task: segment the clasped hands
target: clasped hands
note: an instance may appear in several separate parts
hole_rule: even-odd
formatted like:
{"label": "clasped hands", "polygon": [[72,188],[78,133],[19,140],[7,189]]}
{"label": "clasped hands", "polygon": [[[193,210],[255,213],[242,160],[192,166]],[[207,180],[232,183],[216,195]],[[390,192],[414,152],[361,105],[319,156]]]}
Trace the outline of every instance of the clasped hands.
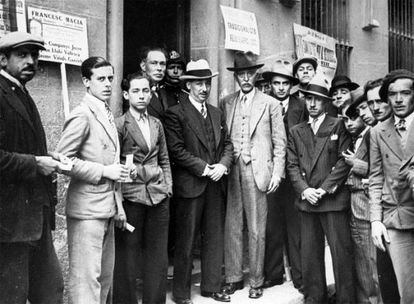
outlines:
{"label": "clasped hands", "polygon": [[326,194],[326,191],[324,189],[320,188],[317,189],[309,187],[310,188],[305,189],[302,194],[303,198],[305,199],[311,204],[315,206],[318,205],[319,200]]}
{"label": "clasped hands", "polygon": [[212,165],[207,165],[206,169],[205,170],[205,175],[215,182],[219,181],[223,175],[227,172],[227,168],[224,165],[217,163]]}

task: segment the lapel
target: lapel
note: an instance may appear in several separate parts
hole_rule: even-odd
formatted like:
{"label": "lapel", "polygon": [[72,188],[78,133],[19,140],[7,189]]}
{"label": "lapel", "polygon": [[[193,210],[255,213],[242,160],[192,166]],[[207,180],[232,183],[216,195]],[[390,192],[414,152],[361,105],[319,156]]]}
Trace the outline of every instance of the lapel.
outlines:
{"label": "lapel", "polygon": [[135,119],[130,112],[129,110],[125,115],[125,122],[128,132],[131,136],[137,145],[140,146],[145,154],[148,154],[149,150],[149,147],[148,147],[141,131]]}
{"label": "lapel", "polygon": [[198,138],[203,145],[208,149],[208,145],[206,136],[202,128],[201,115],[195,107],[190,102],[188,96],[181,104],[188,122],[189,127],[191,128]]}
{"label": "lapel", "polygon": [[210,116],[211,121],[214,132],[215,139],[215,143],[216,147],[219,145],[221,136],[221,124],[220,115],[218,111],[212,106],[206,103],[208,111],[208,115]]}
{"label": "lapel", "polygon": [[[227,108],[228,106],[229,109],[228,114],[230,114],[226,116],[226,122],[229,130],[229,134],[231,134],[232,129],[232,125],[234,117],[237,101],[239,94],[240,91],[236,91],[232,96],[231,95],[227,101],[228,105],[226,103],[225,107]],[[227,109],[226,108],[226,113],[227,111]]]}
{"label": "lapel", "polygon": [[314,145],[313,140],[314,136],[312,133],[312,131],[307,122],[303,122],[298,128],[298,136],[300,137],[303,144],[307,153],[307,161],[304,161],[303,164],[306,168],[305,172],[310,173],[310,167],[312,158],[314,154]]}
{"label": "lapel", "polygon": [[[390,118],[385,121],[380,125],[381,129],[380,135],[384,142],[384,144],[388,146],[391,151],[401,160],[403,160],[404,156],[403,149],[402,151],[401,141],[398,133],[396,132],[394,124],[394,118],[393,114]],[[410,130],[410,134],[412,132],[411,128]]]}
{"label": "lapel", "polygon": [[159,99],[162,106],[164,110],[164,111],[168,109],[168,99],[167,94],[165,88],[160,88],[158,91],[158,99]]}
{"label": "lapel", "polygon": [[28,113],[24,105],[14,90],[20,90],[20,88],[16,87],[18,86],[13,84],[4,77],[5,76],[0,75],[0,86],[3,91],[5,96],[5,100],[11,107],[15,109],[18,114],[23,118],[30,127],[32,130],[35,135],[36,131],[31,118],[30,118]]}
{"label": "lapel", "polygon": [[152,112],[157,114],[160,117],[163,112],[161,101],[159,99],[153,92],[152,94],[149,105],[148,106],[149,109],[152,109]]}
{"label": "lapel", "polygon": [[409,157],[410,159],[414,152],[414,123],[412,122],[410,126],[410,129],[408,130],[407,139],[406,145],[404,151],[404,155]]}
{"label": "lapel", "polygon": [[335,119],[333,118],[328,115],[326,115],[324,120],[320,126],[317,133],[316,132],[315,138],[316,144],[315,142],[314,155],[312,161],[312,163],[310,169],[312,171],[327,141],[330,140],[331,134],[331,132],[335,125]]}
{"label": "lapel", "polygon": [[266,100],[263,98],[259,98],[259,94],[261,94],[255,88],[255,94],[252,100],[251,107],[251,114],[250,121],[249,125],[250,137],[252,136],[260,119],[262,116],[264,111],[267,104]]}
{"label": "lapel", "polygon": [[153,117],[149,115],[148,117],[149,121],[150,135],[150,142],[151,146],[149,148],[150,151],[155,147],[158,139],[159,130],[157,129],[159,128],[158,125]]}
{"label": "lapel", "polygon": [[89,108],[97,120],[103,127],[105,131],[113,143],[116,149],[118,149],[117,140],[117,134],[115,134],[115,128],[111,126],[108,120],[106,113],[104,113],[97,107],[96,106],[94,102],[104,102],[97,99],[96,100],[92,100],[96,97],[91,96],[90,94],[86,94],[83,100],[83,101]]}
{"label": "lapel", "polygon": [[370,130],[368,130],[364,135],[362,139],[362,141],[360,145],[355,153],[355,157],[362,160],[366,155],[369,152],[367,144],[366,144],[369,140],[369,136]]}

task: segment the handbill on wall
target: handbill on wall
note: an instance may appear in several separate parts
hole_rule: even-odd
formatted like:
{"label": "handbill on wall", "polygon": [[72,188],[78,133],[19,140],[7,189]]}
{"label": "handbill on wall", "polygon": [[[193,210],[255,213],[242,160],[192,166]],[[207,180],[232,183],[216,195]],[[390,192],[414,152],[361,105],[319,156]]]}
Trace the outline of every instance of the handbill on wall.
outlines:
{"label": "handbill on wall", "polygon": [[305,56],[312,56],[318,58],[318,68],[323,72],[330,83],[334,77],[337,65],[336,50],[336,39],[304,26],[293,23],[293,27],[295,40],[295,50],[298,58]]}
{"label": "handbill on wall", "polygon": [[221,9],[224,21],[225,29],[225,48],[228,49],[238,50],[248,52],[246,51],[250,51],[260,56],[260,45],[258,29],[255,14],[250,12],[221,5]]}
{"label": "handbill on wall", "polygon": [[25,4],[25,0],[4,0],[0,2],[0,37],[9,32],[14,31],[21,31],[26,32],[26,17]]}
{"label": "handbill on wall", "polygon": [[70,64],[80,66],[83,60],[89,57],[88,52],[87,25],[85,18],[65,14],[40,8],[32,7],[28,7],[28,15],[29,29],[30,33],[36,34],[42,36],[45,41],[46,50],[41,52],[39,58],[41,60]]}

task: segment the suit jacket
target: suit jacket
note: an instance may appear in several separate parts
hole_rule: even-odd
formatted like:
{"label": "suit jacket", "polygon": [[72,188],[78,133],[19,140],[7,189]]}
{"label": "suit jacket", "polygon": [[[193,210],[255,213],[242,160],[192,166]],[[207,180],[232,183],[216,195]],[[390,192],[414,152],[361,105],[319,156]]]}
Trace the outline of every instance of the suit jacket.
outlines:
{"label": "suit jacket", "polygon": [[[285,177],[286,134],[283,122],[280,104],[273,98],[255,89],[255,94],[252,100],[252,110],[250,118],[249,127],[250,132],[251,160],[254,178],[259,191],[266,192],[272,177],[277,176],[281,178]],[[223,98],[220,104],[221,109],[225,113],[227,125],[231,134],[235,110],[240,90]]]}
{"label": "suit jacket", "polygon": [[168,108],[169,107],[167,94],[164,88],[159,88],[159,89],[156,95],[153,91],[147,110],[147,111],[150,115],[155,117],[161,121],[162,123],[164,120],[165,112]]}
{"label": "suit jacket", "polygon": [[96,102],[101,102],[90,94],[86,94],[80,105],[73,110],[68,118],[65,122],[60,141],[57,147],[57,152],[61,153],[72,159],[74,164],[72,170],[67,173],[71,178],[66,197],[66,212],[67,216],[80,219],[105,219],[113,216],[116,210],[115,199],[120,199],[121,195],[119,184],[103,177],[104,166],[119,163],[119,142],[116,129],[110,125],[106,113],[96,106]]}
{"label": "suit jacket", "polygon": [[359,219],[369,221],[370,218],[369,213],[369,201],[368,194],[366,190],[366,186],[362,183],[362,179],[367,178],[369,173],[369,152],[370,130],[368,130],[363,136],[361,144],[355,152],[354,164],[351,169],[348,176],[346,183],[351,192],[351,207],[353,216]]}
{"label": "suit jacket", "polygon": [[[170,154],[171,160],[175,165],[173,172],[174,190],[174,195],[178,197],[189,198],[193,198],[198,196],[204,192],[209,178],[202,175],[207,164],[207,159],[212,158],[215,163],[219,163],[230,169],[233,155],[233,146],[229,138],[224,116],[220,110],[210,104],[206,104],[208,114],[213,126],[215,139],[216,151],[216,155],[209,155],[207,139],[202,121],[200,120],[198,111],[191,103],[188,97],[179,104],[168,109],[165,116],[165,128],[167,139],[167,143]],[[225,191],[224,177],[218,182],[222,185],[222,190]]]}
{"label": "suit jacket", "polygon": [[52,183],[52,177],[39,174],[35,156],[47,156],[47,151],[45,135],[38,111],[31,97],[26,98],[33,108],[33,112],[31,116],[24,103],[22,97],[25,93],[15,84],[0,75],[0,207],[0,242],[17,242],[34,241],[40,239],[43,226],[43,205],[51,206],[52,228],[54,224],[54,207],[57,201],[56,196],[56,185]]}
{"label": "suit jacket", "polygon": [[403,171],[406,166],[410,161],[414,153],[414,124],[411,125],[408,131],[407,143],[405,149],[402,147],[399,136],[394,125],[394,116],[391,117],[373,128],[371,132],[370,151],[370,177],[369,182],[370,208],[371,221],[382,221],[386,227],[398,229],[414,229],[414,201],[409,181]]}
{"label": "suit jacket", "polygon": [[129,110],[122,116],[116,119],[116,123],[121,147],[121,162],[125,164],[126,155],[133,154],[133,158],[137,173],[137,176],[132,183],[122,183],[122,189],[123,197],[131,201],[142,203],[148,205],[158,204],[166,198],[172,195],[172,183],[171,172],[166,141],[162,125],[160,121],[154,117],[148,115],[151,145],[148,147],[138,124]]}
{"label": "suit jacket", "polygon": [[[351,142],[351,139],[346,131],[342,121],[327,115],[319,128],[318,132],[314,135],[307,121],[303,122],[293,127],[290,131],[288,143],[288,162],[287,169],[292,183],[298,197],[296,204],[300,211],[313,212],[341,211],[349,208],[349,193],[343,185],[348,175],[350,168],[345,162],[342,153],[347,150]],[[316,207],[300,197],[303,191],[310,187],[323,189],[327,192]]]}

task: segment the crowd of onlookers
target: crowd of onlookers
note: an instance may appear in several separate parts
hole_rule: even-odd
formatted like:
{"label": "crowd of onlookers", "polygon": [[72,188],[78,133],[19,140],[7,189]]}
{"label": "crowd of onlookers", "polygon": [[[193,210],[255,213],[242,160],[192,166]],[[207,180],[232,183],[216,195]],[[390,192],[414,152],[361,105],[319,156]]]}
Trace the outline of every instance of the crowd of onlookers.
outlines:
{"label": "crowd of onlookers", "polygon": [[[52,241],[56,195],[55,174],[60,173],[71,177],[65,198],[69,256],[68,294],[70,303],[137,303],[136,277],[143,281],[142,303],[166,303],[168,263],[173,265],[172,297],[177,304],[191,304],[191,281],[195,246],[201,258],[201,296],[230,303],[232,294],[248,285],[250,299],[261,298],[264,289],[281,284],[289,277],[308,303],[414,303],[414,123],[414,74],[407,70],[394,70],[381,79],[370,80],[362,87],[344,75],[337,75],[329,82],[314,57],[299,57],[293,64],[286,58],[277,58],[270,67],[265,67],[252,52],[234,52],[234,64],[226,68],[233,76],[240,89],[216,102],[210,99],[212,79],[218,76],[205,59],[186,62],[181,54],[156,47],[143,48],[137,72],[127,75],[121,84],[124,103],[123,115],[115,119],[110,108],[114,71],[112,64],[102,57],[90,57],[81,64],[81,77],[86,90],[84,98],[66,120],[55,152],[47,151],[44,131],[37,108],[24,85],[35,76],[40,51],[44,49],[44,40],[30,34],[13,32],[0,39],[0,295],[0,303],[58,303],[62,301],[63,279]],[[325,274],[325,241],[331,248],[336,293],[328,297]]]}

